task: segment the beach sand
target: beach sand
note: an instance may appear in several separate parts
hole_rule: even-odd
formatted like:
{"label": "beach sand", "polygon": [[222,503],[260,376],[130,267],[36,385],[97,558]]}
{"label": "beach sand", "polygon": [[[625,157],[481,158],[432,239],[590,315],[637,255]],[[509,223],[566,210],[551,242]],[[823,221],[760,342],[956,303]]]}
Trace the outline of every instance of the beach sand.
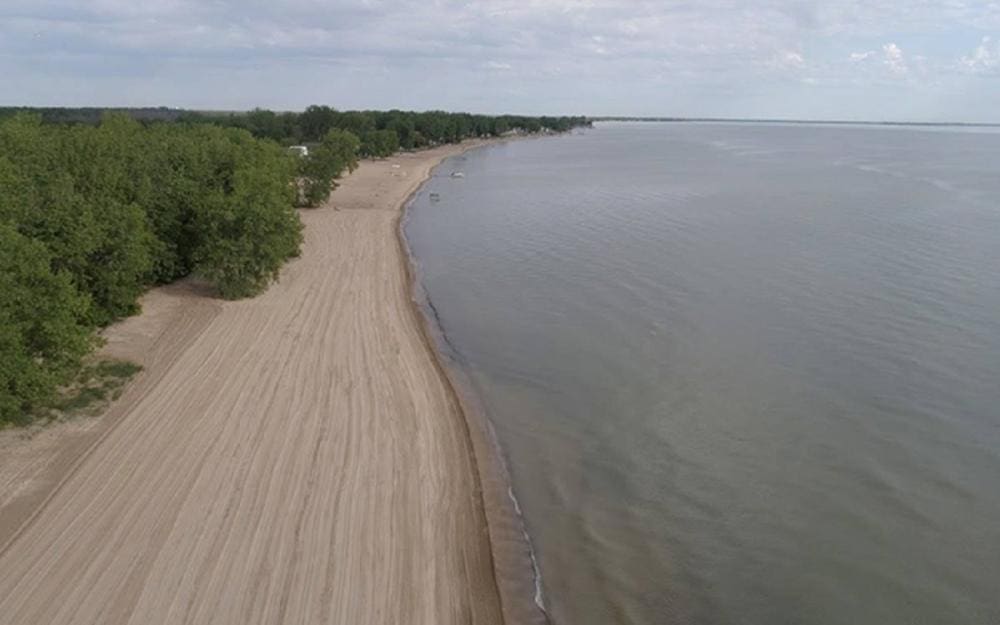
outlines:
{"label": "beach sand", "polygon": [[[231,303],[213,299],[192,281],[153,291],[143,299],[144,313],[108,330],[106,354],[138,360],[146,368],[104,417],[59,425],[26,441],[3,432],[0,481],[0,623],[41,625],[206,623],[489,624],[518,619],[513,602],[501,606],[480,479],[470,431],[454,393],[436,360],[410,296],[406,260],[397,237],[400,208],[441,159],[470,147],[467,143],[363,164],[334,193],[328,206],[301,212],[306,228],[303,255],[284,268],[280,281],[258,298]],[[517,525],[498,525],[499,540],[516,544]],[[488,478],[489,493],[502,492],[502,480]]]}

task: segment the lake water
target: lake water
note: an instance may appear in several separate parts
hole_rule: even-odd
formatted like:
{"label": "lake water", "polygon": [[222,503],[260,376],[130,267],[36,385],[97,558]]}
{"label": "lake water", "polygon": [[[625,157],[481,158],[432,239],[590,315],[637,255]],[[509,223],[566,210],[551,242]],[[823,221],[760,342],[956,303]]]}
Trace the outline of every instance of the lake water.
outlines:
{"label": "lake water", "polygon": [[545,606],[556,625],[659,624],[1000,624],[1000,133],[890,128],[717,124],[604,124],[582,133],[489,147],[446,162],[415,199],[404,228],[451,355],[465,371],[497,431],[540,567]]}

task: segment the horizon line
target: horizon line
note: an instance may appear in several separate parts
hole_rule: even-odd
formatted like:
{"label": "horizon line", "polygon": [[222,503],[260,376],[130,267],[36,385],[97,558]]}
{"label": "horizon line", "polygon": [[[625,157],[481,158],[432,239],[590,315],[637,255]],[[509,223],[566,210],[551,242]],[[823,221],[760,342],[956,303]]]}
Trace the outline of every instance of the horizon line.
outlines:
{"label": "horizon line", "polygon": [[715,122],[738,123],[771,123],[833,125],[877,125],[900,126],[956,126],[979,127],[1000,127],[1000,122],[966,121],[911,121],[889,120],[853,120],[831,119],[789,118],[770,118],[738,117],[734,118],[720,117],[651,116],[586,116],[589,121],[629,121],[652,122]]}

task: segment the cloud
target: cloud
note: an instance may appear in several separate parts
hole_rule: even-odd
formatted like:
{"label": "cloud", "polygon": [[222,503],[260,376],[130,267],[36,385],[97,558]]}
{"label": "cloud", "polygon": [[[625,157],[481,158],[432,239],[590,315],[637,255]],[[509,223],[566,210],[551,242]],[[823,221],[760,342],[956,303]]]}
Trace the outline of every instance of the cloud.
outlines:
{"label": "cloud", "polygon": [[781,50],[774,53],[764,64],[776,78],[785,77],[801,76],[802,72],[808,68],[808,64],[804,56],[801,52],[793,50]]}
{"label": "cloud", "polygon": [[978,47],[968,55],[961,57],[959,62],[962,69],[973,74],[1000,74],[1000,41],[992,41],[991,37],[985,36]]}
{"label": "cloud", "polygon": [[[909,76],[911,70],[910,63],[900,46],[893,42],[889,42],[882,45],[879,50],[856,51],[851,53],[848,58],[852,65],[866,67],[873,76],[887,73],[891,76],[898,78]],[[920,56],[913,59],[921,65],[926,59]]]}
{"label": "cloud", "polygon": [[894,43],[887,43],[882,46],[884,56],[883,63],[889,70],[893,74],[901,76],[909,73],[909,68],[902,50]]}
{"label": "cloud", "polygon": [[784,51],[778,55],[778,64],[780,67],[792,69],[801,69],[805,67],[806,63],[804,57],[800,52],[792,51]]}

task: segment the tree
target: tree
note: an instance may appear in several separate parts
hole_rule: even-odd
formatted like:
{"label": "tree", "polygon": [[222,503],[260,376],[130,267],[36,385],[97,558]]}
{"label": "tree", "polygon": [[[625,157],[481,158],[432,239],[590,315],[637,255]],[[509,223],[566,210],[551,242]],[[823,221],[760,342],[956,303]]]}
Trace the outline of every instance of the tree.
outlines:
{"label": "tree", "polygon": [[325,134],[334,126],[336,120],[337,114],[335,110],[327,106],[320,106],[314,105],[309,107],[299,116],[299,123],[302,133],[303,139],[307,141],[320,141]]}
{"label": "tree", "polygon": [[400,147],[399,137],[395,130],[384,129],[369,132],[365,134],[361,142],[360,152],[363,156],[380,158],[384,158],[390,156],[398,151]]}
{"label": "tree", "polygon": [[144,288],[150,266],[149,247],[153,240],[142,209],[134,202],[135,193],[127,165],[130,161],[127,147],[128,135],[142,127],[126,118],[105,134],[89,127],[43,127],[38,119],[17,118],[0,125],[0,149],[8,155],[6,181],[0,181],[0,213],[23,234],[46,244],[53,259],[53,270],[67,272],[76,287],[90,296],[93,304],[89,310],[94,323],[102,324],[135,311],[135,300]]}
{"label": "tree", "polygon": [[327,200],[336,180],[345,170],[352,171],[357,168],[360,141],[353,133],[337,129],[333,129],[327,132],[320,144],[311,150],[309,156],[302,160],[303,205],[313,207],[318,206]]}
{"label": "tree", "polygon": [[210,194],[195,219],[202,238],[201,244],[194,254],[196,270],[215,284],[222,296],[231,299],[255,295],[265,288],[270,281],[277,279],[282,264],[290,258],[298,255],[302,238],[300,221],[292,206],[294,192],[290,183],[294,176],[294,163],[291,157],[275,144],[255,143],[247,136],[239,138],[243,149],[236,151],[228,188],[217,189]]}
{"label": "tree", "polygon": [[21,234],[9,223],[0,223],[0,422],[25,422],[33,410],[45,402],[58,386],[66,382],[78,366],[81,358],[89,350],[91,331],[83,320],[86,316],[87,300],[76,292],[67,274],[51,272],[51,258],[45,246]]}
{"label": "tree", "polygon": [[335,127],[350,132],[358,137],[362,137],[368,133],[376,130],[375,114],[359,111],[348,111],[339,113],[335,123]]}

